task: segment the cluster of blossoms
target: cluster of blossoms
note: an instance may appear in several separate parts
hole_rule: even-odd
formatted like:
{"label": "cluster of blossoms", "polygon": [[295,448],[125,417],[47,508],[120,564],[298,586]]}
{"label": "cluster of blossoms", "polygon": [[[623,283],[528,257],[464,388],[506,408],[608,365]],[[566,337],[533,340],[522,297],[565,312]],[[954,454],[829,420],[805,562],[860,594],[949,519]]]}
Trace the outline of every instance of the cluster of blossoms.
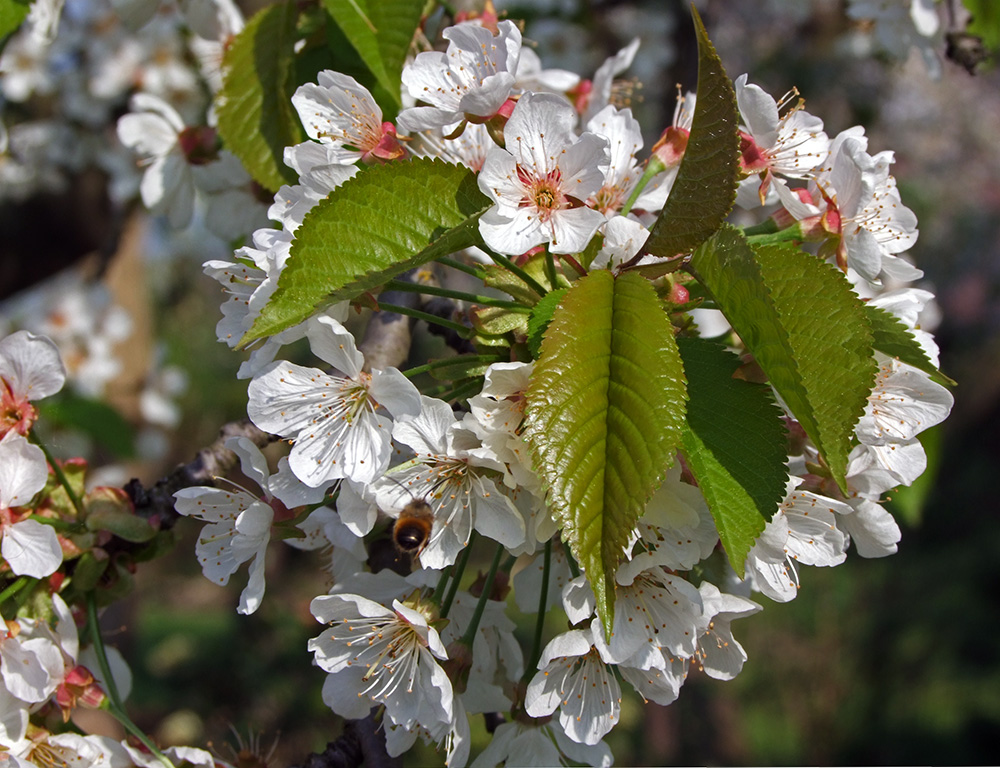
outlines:
{"label": "cluster of blossoms", "polygon": [[[107,193],[113,206],[123,207],[139,196],[150,211],[166,215],[175,229],[190,225],[200,199],[206,226],[224,240],[241,237],[266,221],[264,205],[258,202],[249,176],[233,156],[220,150],[210,100],[221,86],[221,63],[226,44],[244,27],[242,12],[229,0],[193,0],[176,4],[152,0],[36,0],[25,24],[11,37],[0,54],[0,202],[21,202],[36,194],[67,191],[75,175],[93,167],[108,176]],[[129,106],[132,112],[118,123],[118,141],[108,129]],[[133,158],[141,156],[141,173]]]}
{"label": "cluster of blossoms", "polygon": [[[586,273],[648,268],[677,335],[719,337],[737,354],[749,351],[725,318],[697,308],[692,276],[666,268],[677,259],[646,251],[651,233],[672,196],[692,136],[696,94],[680,95],[673,121],[649,151],[614,79],[632,66],[638,39],[603,64],[590,79],[544,65],[515,24],[488,12],[442,30],[442,49],[411,54],[401,72],[403,109],[390,121],[365,85],[329,69],[296,90],[290,102],[310,140],[284,148],[283,159],[298,181],[279,188],[268,208],[239,160],[220,146],[209,101],[224,102],[219,65],[224,48],[244,25],[230,0],[189,0],[160,8],[159,1],[35,0],[27,23],[3,49],[0,84],[6,103],[56,102],[64,119],[0,124],[0,200],[65,186],[69,173],[94,163],[108,173],[115,203],[136,198],[181,230],[203,212],[206,226],[224,240],[250,243],[203,266],[226,294],[216,335],[231,348],[243,343],[271,302],[311,214],[369,169],[426,158],[470,171],[487,206],[474,222],[481,245],[439,259],[461,277],[490,278],[480,296],[426,282],[413,290],[456,300],[442,326],[467,333],[455,346],[467,354],[471,335],[517,337],[469,379],[435,387],[414,385],[433,363],[403,372],[355,338],[351,304],[342,301],[256,342],[237,375],[249,383],[248,414],[253,425],[291,445],[279,459],[243,436],[227,441],[254,490],[224,480],[175,492],[175,512],[204,521],[195,551],[206,577],[221,585],[249,564],[237,611],[254,614],[265,595],[265,560],[272,538],[326,555],[332,586],[309,606],[325,629],[308,644],[326,678],[322,698],[338,716],[356,720],[376,711],[390,755],[402,755],[420,738],[443,749],[448,766],[612,764],[604,738],[620,720],[623,680],[644,699],[669,705],[692,673],[730,681],[748,658],[732,632],[732,621],[762,610],[754,595],[785,603],[797,595],[800,567],[842,564],[851,545],[864,558],[895,553],[901,531],[881,501],[888,490],[913,483],[928,465],[918,434],[949,416],[953,397],[925,371],[876,352],[879,371],[853,440],[840,486],[789,407],[786,489],[737,574],[725,557],[716,519],[690,465],[676,456],[629,532],[616,569],[612,624],[553,510],[551,481],[529,444],[526,404],[540,354],[530,349],[526,322],[495,331],[480,310],[497,308],[525,318],[535,307],[489,293],[519,280],[540,296],[565,289]],[[106,738],[51,733],[39,724],[56,708],[66,717],[77,704],[120,706],[127,670],[105,681],[106,651],[81,649],[68,597],[82,598],[87,573],[104,574],[109,541],[146,542],[156,536],[158,521],[139,520],[121,490],[85,487],[83,462],[56,462],[36,443],[34,401],[57,393],[68,379],[93,396],[119,373],[110,348],[128,334],[128,319],[82,294],[61,293],[62,311],[20,309],[42,320],[0,341],[0,552],[11,582],[2,595],[19,609],[0,641],[0,747],[14,764],[220,765],[218,758],[188,748],[149,753]],[[935,368],[938,348],[921,323],[934,295],[911,284],[923,275],[904,256],[917,239],[916,218],[901,202],[886,150],[873,155],[859,126],[831,137],[794,95],[778,102],[743,75],[734,82],[740,125],[738,206],[753,224],[744,234],[806,244],[844,273],[857,295],[905,325]],[[471,759],[470,716],[504,712],[488,747]],[[166,380],[147,386],[148,421],[175,422]],[[112,149],[81,138],[123,111]],[[494,543],[493,565],[470,583],[465,570],[486,541]],[[537,624],[534,648],[523,649],[514,632],[526,615]],[[929,30],[926,1],[912,0],[911,18]],[[317,359],[313,367],[281,348],[297,342]],[[28,605],[29,584],[47,597],[43,612]],[[541,643],[555,612],[566,630]]]}
{"label": "cluster of blossoms", "polygon": [[[67,722],[77,707],[108,707],[108,691],[113,689],[115,702],[129,695],[132,674],[116,649],[81,644],[77,626],[82,617],[59,594],[75,581],[66,574],[76,567],[76,580],[84,579],[82,561],[88,558],[108,559],[101,549],[111,541],[110,526],[102,529],[96,518],[116,510],[120,520],[134,520],[131,509],[120,489],[95,487],[84,492],[82,478],[87,466],[80,460],[50,463],[46,453],[36,443],[33,428],[38,417],[37,402],[60,392],[68,375],[53,340],[20,330],[0,340],[0,548],[4,572],[14,577],[2,594],[18,608],[16,617],[6,616],[0,638],[0,746],[6,762],[20,768],[55,765],[110,766],[162,766],[158,757],[135,745],[98,735],[51,731],[45,726],[55,713]],[[185,747],[166,750],[172,759],[207,768],[220,764],[209,752]]]}
{"label": "cluster of blossoms", "polygon": [[[537,468],[523,437],[524,402],[534,363],[516,360],[491,364],[463,410],[421,392],[395,367],[369,370],[347,323],[348,305],[340,303],[258,344],[238,374],[250,380],[248,413],[254,425],[292,444],[273,476],[260,452],[246,441],[232,444],[263,496],[240,489],[192,488],[177,494],[177,511],[207,521],[197,549],[206,576],[224,584],[243,562],[253,561],[239,611],[254,612],[264,594],[263,557],[273,531],[298,547],[331,547],[332,589],[312,602],[313,615],[329,627],[309,644],[327,677],[323,700],[343,718],[360,718],[379,708],[390,754],[402,754],[418,736],[442,746],[448,765],[464,765],[469,756],[469,715],[485,712],[513,713],[472,765],[612,762],[603,738],[618,722],[623,679],[647,700],[670,704],[693,668],[722,681],[737,676],[747,656],[731,632],[731,622],[762,609],[749,598],[754,591],[779,602],[795,598],[801,565],[830,566],[844,562],[851,543],[863,558],[894,553],[901,532],[879,500],[889,488],[911,484],[927,465],[917,434],[947,417],[953,398],[925,372],[885,356],[850,456],[847,496],[817,467],[818,453],[788,412],[790,443],[786,495],[749,554],[743,579],[731,570],[714,585],[698,565],[719,556],[719,535],[703,494],[680,463],[668,473],[638,522],[618,570],[613,631],[604,633],[589,583],[562,545]],[[227,292],[218,338],[235,348],[270,300],[307,214],[366,166],[428,156],[471,169],[491,206],[477,222],[484,247],[455,256],[471,263],[527,264],[535,253],[562,254],[569,265],[595,241],[590,270],[663,262],[642,250],[658,213],[666,205],[687,146],[696,100],[690,93],[680,98],[674,120],[645,159],[639,126],[628,107],[609,102],[613,77],[628,68],[637,45],[631,45],[587,81],[561,70],[545,70],[514,24],[488,15],[445,29],[446,50],[419,52],[402,70],[405,109],[390,123],[368,91],[350,76],[327,70],[291,98],[310,140],[284,150],[299,183],[280,189],[268,214],[281,227],[258,230],[233,262],[209,261],[204,268]],[[788,100],[779,103],[743,76],[734,83],[741,123],[741,181],[736,202],[799,242],[810,242],[847,274],[858,293],[908,326],[936,365],[936,347],[918,321],[933,295],[908,285],[922,274],[901,256],[917,240],[916,217],[900,201],[887,151],[871,156],[861,127],[828,137],[821,120]],[[569,627],[525,661],[506,611],[514,607],[529,614],[563,611]],[[495,567],[466,593],[458,582],[476,537],[497,542]],[[370,569],[369,544],[393,537],[408,575]],[[275,359],[282,345],[306,338],[320,368]],[[667,285],[679,306],[688,292],[680,280]],[[494,577],[499,570],[513,575],[509,586]]]}

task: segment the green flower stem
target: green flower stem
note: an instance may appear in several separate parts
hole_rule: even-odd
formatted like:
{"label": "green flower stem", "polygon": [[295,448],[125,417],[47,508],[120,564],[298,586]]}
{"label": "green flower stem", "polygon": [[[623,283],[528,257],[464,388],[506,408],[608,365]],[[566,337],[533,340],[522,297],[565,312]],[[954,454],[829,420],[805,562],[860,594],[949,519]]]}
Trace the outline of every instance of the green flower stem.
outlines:
{"label": "green flower stem", "polygon": [[666,170],[666,166],[656,155],[652,155],[649,159],[642,175],[620,212],[620,215],[625,216],[629,213],[636,200],[651,180],[656,175]]}
{"label": "green flower stem", "polygon": [[786,242],[800,242],[804,239],[802,234],[801,227],[797,222],[791,226],[783,230],[768,233],[752,234],[748,234],[744,231],[747,240],[752,246],[776,244]]}
{"label": "green flower stem", "polygon": [[553,255],[550,251],[546,250],[546,270],[549,281],[554,290],[558,285],[558,277],[556,272],[555,259]]}
{"label": "green flower stem", "polygon": [[547,594],[551,565],[552,542],[550,538],[545,545],[544,552],[542,582],[539,597],[539,604],[532,650],[529,663],[525,668],[524,678],[527,683],[536,671],[542,650],[541,644],[543,633],[545,616],[547,605]]}
{"label": "green flower stem", "polygon": [[448,393],[443,394],[440,398],[448,402],[455,401],[466,398],[470,395],[480,391],[483,385],[483,381],[481,377],[472,380],[465,384],[455,388]]}
{"label": "green flower stem", "polygon": [[31,514],[27,518],[49,526],[59,531],[79,532],[81,533],[86,532],[86,526],[82,524],[35,514]]}
{"label": "green flower stem", "polygon": [[777,224],[773,218],[769,218],[758,224],[744,228],[742,231],[745,236],[748,237],[765,234],[771,234],[777,232],[778,228]]}
{"label": "green flower stem", "polygon": [[458,323],[441,318],[435,315],[412,308],[380,302],[378,304],[380,310],[394,312],[398,314],[412,317],[453,330],[463,338],[469,338],[473,332],[471,328]]}
{"label": "green flower stem", "polygon": [[441,618],[446,618],[449,612],[465,569],[467,565],[473,544],[477,536],[477,532],[473,530],[470,535],[468,544],[460,555],[458,560],[452,568],[452,580],[440,612]]}
{"label": "green flower stem", "polygon": [[420,389],[421,393],[433,398],[444,399],[444,395],[448,393],[453,389],[453,385],[450,383],[442,383],[442,384],[424,389]]}
{"label": "green flower stem", "polygon": [[480,268],[465,264],[449,257],[439,257],[436,261],[440,264],[460,271],[482,280],[486,277],[486,272]]}
{"label": "green flower stem", "polygon": [[88,628],[91,639],[104,679],[108,694],[113,706],[122,709],[122,704],[120,696],[109,666],[97,615],[96,592],[90,591],[86,596]]}
{"label": "green flower stem", "polygon": [[490,598],[495,580],[505,548],[502,544],[498,544],[491,567],[487,575],[473,615],[467,628],[460,641],[464,645],[471,649],[483,614],[487,603]]}
{"label": "green flower stem", "polygon": [[440,606],[444,597],[446,588],[449,582],[449,569],[443,569],[431,598],[434,603]]}
{"label": "green flower stem", "polygon": [[57,479],[64,489],[78,515],[82,520],[85,516],[85,511],[81,501],[72,488],[66,476],[61,467],[44,444],[38,437],[33,429],[30,434],[31,441],[41,449],[47,461],[51,467]]}
{"label": "green flower stem", "polygon": [[132,722],[123,711],[112,706],[107,709],[123,726],[128,731],[134,735],[166,768],[175,768],[174,764],[163,754],[147,735]]}
{"label": "green flower stem", "polygon": [[496,263],[502,266],[522,280],[527,286],[541,297],[545,296],[549,291],[539,283],[524,270],[517,266],[509,259],[499,254],[495,254],[491,253],[490,256]]}
{"label": "green flower stem", "polygon": [[517,302],[499,299],[492,297],[472,294],[465,292],[434,286],[421,285],[403,281],[391,280],[386,283],[386,288],[392,290],[439,296],[465,301],[472,304],[504,308],[529,314],[532,309],[522,305]]}
{"label": "green flower stem", "polygon": [[2,604],[15,595],[29,584],[37,580],[26,576],[21,576],[5,588],[0,594],[0,604]]}
{"label": "green flower stem", "polygon": [[491,363],[500,362],[503,358],[495,354],[483,354],[481,355],[460,355],[433,361],[423,365],[408,369],[402,373],[409,379],[417,375],[431,371],[437,368],[451,366],[461,361]]}
{"label": "green flower stem", "polygon": [[157,747],[147,735],[132,722],[125,712],[117,686],[112,675],[101,633],[97,615],[96,592],[90,591],[86,595],[87,621],[90,637],[101,671],[109,699],[107,710],[155,756],[167,768],[175,768],[173,764]]}

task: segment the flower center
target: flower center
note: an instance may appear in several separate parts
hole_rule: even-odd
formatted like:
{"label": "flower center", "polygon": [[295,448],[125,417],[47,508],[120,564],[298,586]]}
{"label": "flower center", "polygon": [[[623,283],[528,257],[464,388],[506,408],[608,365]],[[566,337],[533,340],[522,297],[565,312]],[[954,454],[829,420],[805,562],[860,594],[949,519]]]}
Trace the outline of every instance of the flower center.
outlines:
{"label": "flower center", "polygon": [[517,172],[519,178],[526,188],[526,193],[522,204],[535,208],[542,220],[547,220],[557,211],[567,206],[567,200],[561,189],[561,171],[557,168],[548,172],[544,176],[536,175],[530,170],[517,166]]}
{"label": "flower center", "polygon": [[37,416],[36,410],[27,399],[21,399],[15,396],[6,380],[0,379],[0,438],[11,430],[16,430],[19,434],[26,435]]}
{"label": "flower center", "polygon": [[605,214],[610,211],[616,211],[622,208],[625,201],[624,190],[619,186],[612,183],[601,188],[593,198],[593,207]]}

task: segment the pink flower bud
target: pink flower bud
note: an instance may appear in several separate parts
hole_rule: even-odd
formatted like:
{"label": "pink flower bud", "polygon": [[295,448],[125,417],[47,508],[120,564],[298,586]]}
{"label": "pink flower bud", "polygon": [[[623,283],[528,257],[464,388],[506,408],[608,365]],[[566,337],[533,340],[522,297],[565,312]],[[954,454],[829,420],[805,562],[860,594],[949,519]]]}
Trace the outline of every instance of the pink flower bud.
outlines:
{"label": "pink flower bud", "polygon": [[652,152],[663,164],[668,169],[678,165],[681,161],[686,150],[690,133],[687,129],[670,126],[663,133],[660,138],[652,147]]}

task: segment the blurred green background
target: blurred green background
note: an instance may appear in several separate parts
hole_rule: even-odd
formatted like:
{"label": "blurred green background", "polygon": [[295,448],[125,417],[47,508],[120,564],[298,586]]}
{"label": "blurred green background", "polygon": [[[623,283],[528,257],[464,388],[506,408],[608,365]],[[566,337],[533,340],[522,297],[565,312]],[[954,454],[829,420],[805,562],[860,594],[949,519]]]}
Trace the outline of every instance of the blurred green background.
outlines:
{"label": "blurred green background", "polygon": [[[993,486],[1000,459],[1000,71],[987,63],[974,76],[944,60],[936,80],[916,53],[904,62],[873,51],[867,29],[846,19],[844,3],[831,0],[719,0],[696,3],[731,78],[744,73],[776,97],[797,86],[809,111],[823,118],[830,136],[859,122],[867,128],[870,151],[895,150],[895,174],[904,200],[919,215],[921,235],[911,254],[939,299],[942,369],[958,382],[953,416],[925,437],[932,466],[918,488],[902,492],[892,502],[904,533],[898,555],[870,562],[854,556],[837,569],[802,569],[800,596],[789,605],[762,601],[765,611],[733,626],[750,659],[738,679],[724,684],[694,672],[670,708],[626,699],[620,726],[607,738],[620,765],[709,764],[995,764],[1000,731],[1000,509]],[[310,598],[326,590],[321,557],[274,545],[269,552],[267,594],[260,612],[248,618],[234,612],[245,572],[224,591],[202,579],[192,550],[200,524],[184,520],[178,527],[183,539],[170,557],[139,569],[134,597],[109,611],[104,623],[132,666],[136,678],[130,701],[136,722],[168,743],[212,744],[225,757],[231,726],[246,739],[258,733],[265,748],[278,739],[271,765],[295,763],[339,734],[341,725],[319,699],[323,674],[312,666],[304,644],[320,630],[307,611]],[[189,373],[182,418],[161,464],[130,466],[146,483],[211,441],[221,423],[245,415],[245,384],[234,379],[239,357],[214,340],[220,295],[215,283],[202,276],[200,263],[225,251],[190,238],[170,245],[172,259],[140,261],[141,283],[129,283],[147,322],[165,341],[165,358]],[[505,4],[513,18],[527,18],[526,38],[536,41],[544,63],[588,74],[637,34],[643,43],[630,75],[642,81],[632,100],[649,144],[671,120],[677,83],[694,88],[694,41],[686,4],[678,1],[621,3],[538,0]],[[163,232],[147,222],[144,242],[163,249]],[[406,761],[414,766],[438,762],[431,752],[419,752]]]}

